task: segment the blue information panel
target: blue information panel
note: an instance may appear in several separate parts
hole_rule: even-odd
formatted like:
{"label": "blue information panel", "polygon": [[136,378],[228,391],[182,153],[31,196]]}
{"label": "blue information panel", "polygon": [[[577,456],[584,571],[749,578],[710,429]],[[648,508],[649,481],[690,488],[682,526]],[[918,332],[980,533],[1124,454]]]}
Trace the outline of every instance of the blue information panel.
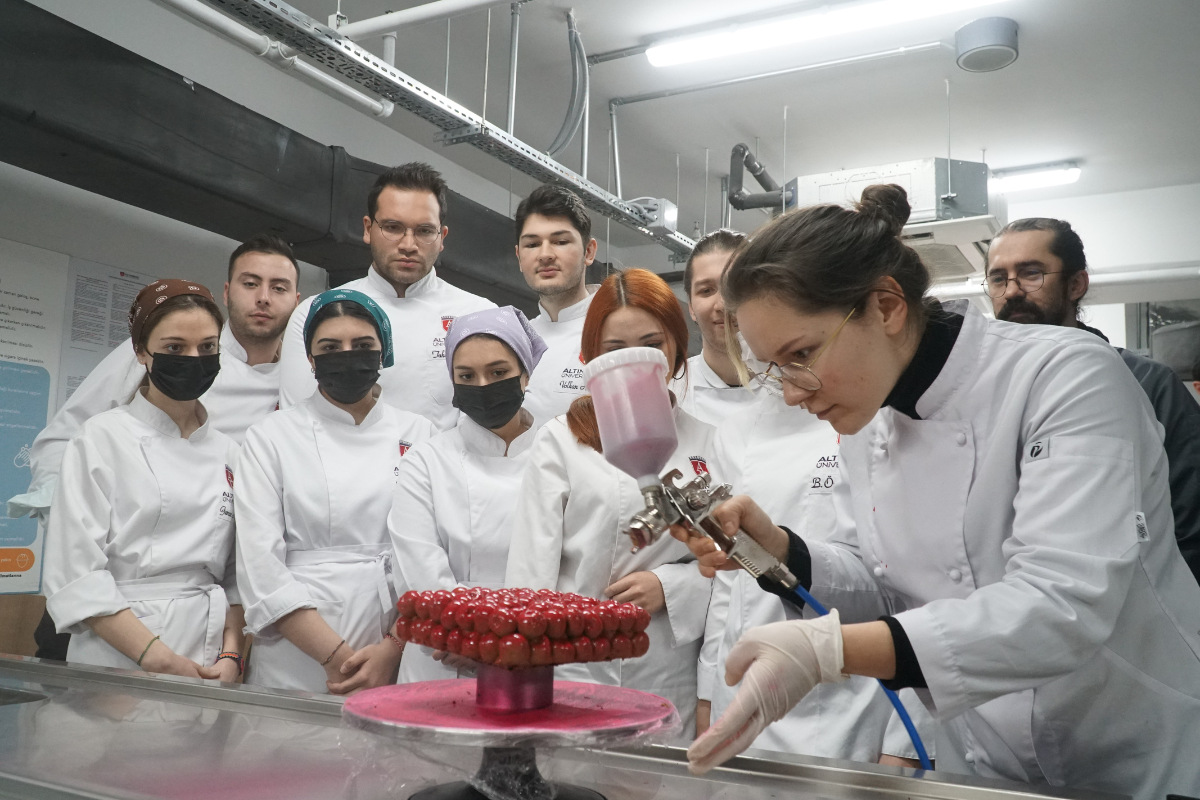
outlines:
{"label": "blue information panel", "polygon": [[[49,397],[50,377],[46,368],[0,360],[0,500],[27,492],[31,479],[29,451],[35,437],[45,427]],[[29,547],[37,539],[37,521],[31,518],[11,519],[0,513],[0,548]]]}

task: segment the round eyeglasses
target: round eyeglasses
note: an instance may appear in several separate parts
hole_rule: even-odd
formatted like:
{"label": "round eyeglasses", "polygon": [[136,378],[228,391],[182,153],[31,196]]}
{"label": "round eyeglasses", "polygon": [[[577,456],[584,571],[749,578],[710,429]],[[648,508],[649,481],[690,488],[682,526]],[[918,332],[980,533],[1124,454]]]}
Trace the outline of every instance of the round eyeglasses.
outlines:
{"label": "round eyeglasses", "polygon": [[430,224],[423,224],[410,228],[402,223],[390,220],[384,221],[372,220],[380,230],[385,239],[394,242],[398,242],[404,239],[411,230],[415,242],[425,245],[433,243],[441,233],[441,229],[437,226]]}
{"label": "round eyeglasses", "polygon": [[781,390],[783,380],[804,391],[815,392],[823,386],[820,379],[811,368],[832,344],[840,332],[855,312],[853,308],[842,321],[830,337],[807,364],[791,363],[781,365],[771,361],[764,372],[752,374],[752,379],[760,386]]}
{"label": "round eyeglasses", "polygon": [[1032,266],[1019,269],[1016,278],[1009,278],[1006,273],[998,271],[987,275],[983,283],[989,295],[994,298],[999,298],[1005,296],[1009,282],[1016,282],[1020,290],[1027,294],[1036,292],[1042,288],[1045,275],[1061,274],[1057,272],[1045,272]]}

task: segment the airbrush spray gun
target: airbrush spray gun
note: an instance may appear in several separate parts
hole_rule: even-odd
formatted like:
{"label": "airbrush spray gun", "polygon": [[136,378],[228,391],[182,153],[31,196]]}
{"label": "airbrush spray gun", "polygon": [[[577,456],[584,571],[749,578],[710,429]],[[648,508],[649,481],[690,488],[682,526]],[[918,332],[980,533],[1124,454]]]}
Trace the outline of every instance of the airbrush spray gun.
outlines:
{"label": "airbrush spray gun", "polygon": [[673,525],[680,525],[692,536],[709,536],[734,561],[755,577],[766,576],[792,590],[799,584],[794,575],[750,536],[740,531],[730,538],[711,515],[713,510],[731,497],[731,486],[724,484],[713,486],[709,474],[702,474],[680,487],[675,484],[682,476],[678,469],[659,477],[678,444],[666,381],[668,364],[661,350],[639,347],[614,351],[597,357],[585,365],[584,376],[595,410],[605,459],[637,480],[647,507],[633,516],[628,532],[634,552],[658,540]]}

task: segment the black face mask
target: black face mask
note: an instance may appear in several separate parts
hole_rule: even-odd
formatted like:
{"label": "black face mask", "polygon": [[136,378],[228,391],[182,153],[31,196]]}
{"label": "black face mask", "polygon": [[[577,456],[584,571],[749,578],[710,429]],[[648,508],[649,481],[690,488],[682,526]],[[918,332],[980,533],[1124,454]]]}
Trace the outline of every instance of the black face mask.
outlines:
{"label": "black face mask", "polygon": [[349,405],[360,401],[376,383],[380,375],[381,351],[357,349],[332,352],[313,356],[315,375],[318,384],[328,397],[341,404]]}
{"label": "black face mask", "polygon": [[153,385],[168,398],[179,401],[188,401],[197,399],[211,387],[220,369],[220,355],[189,356],[161,353],[153,353],[149,378]]}
{"label": "black face mask", "polygon": [[453,405],[482,427],[492,430],[502,427],[516,415],[523,404],[524,392],[521,386],[521,375],[513,378],[498,381],[482,386],[459,384],[454,385]]}

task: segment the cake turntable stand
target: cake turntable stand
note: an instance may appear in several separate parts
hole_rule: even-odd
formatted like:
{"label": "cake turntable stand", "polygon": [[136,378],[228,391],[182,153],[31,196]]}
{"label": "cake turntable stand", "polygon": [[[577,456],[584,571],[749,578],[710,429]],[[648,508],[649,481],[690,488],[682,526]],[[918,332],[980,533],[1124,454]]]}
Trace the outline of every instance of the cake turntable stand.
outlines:
{"label": "cake turntable stand", "polygon": [[365,691],[346,699],[342,714],[345,724],[376,734],[409,742],[483,747],[483,757],[478,771],[470,780],[438,785],[416,792],[413,800],[606,800],[599,792],[579,786],[552,783],[544,779],[536,765],[537,747],[602,747],[625,746],[678,731],[679,716],[671,702],[651,694],[623,687],[553,680],[553,666],[509,670],[482,665],[475,680],[441,680],[386,686]]}

